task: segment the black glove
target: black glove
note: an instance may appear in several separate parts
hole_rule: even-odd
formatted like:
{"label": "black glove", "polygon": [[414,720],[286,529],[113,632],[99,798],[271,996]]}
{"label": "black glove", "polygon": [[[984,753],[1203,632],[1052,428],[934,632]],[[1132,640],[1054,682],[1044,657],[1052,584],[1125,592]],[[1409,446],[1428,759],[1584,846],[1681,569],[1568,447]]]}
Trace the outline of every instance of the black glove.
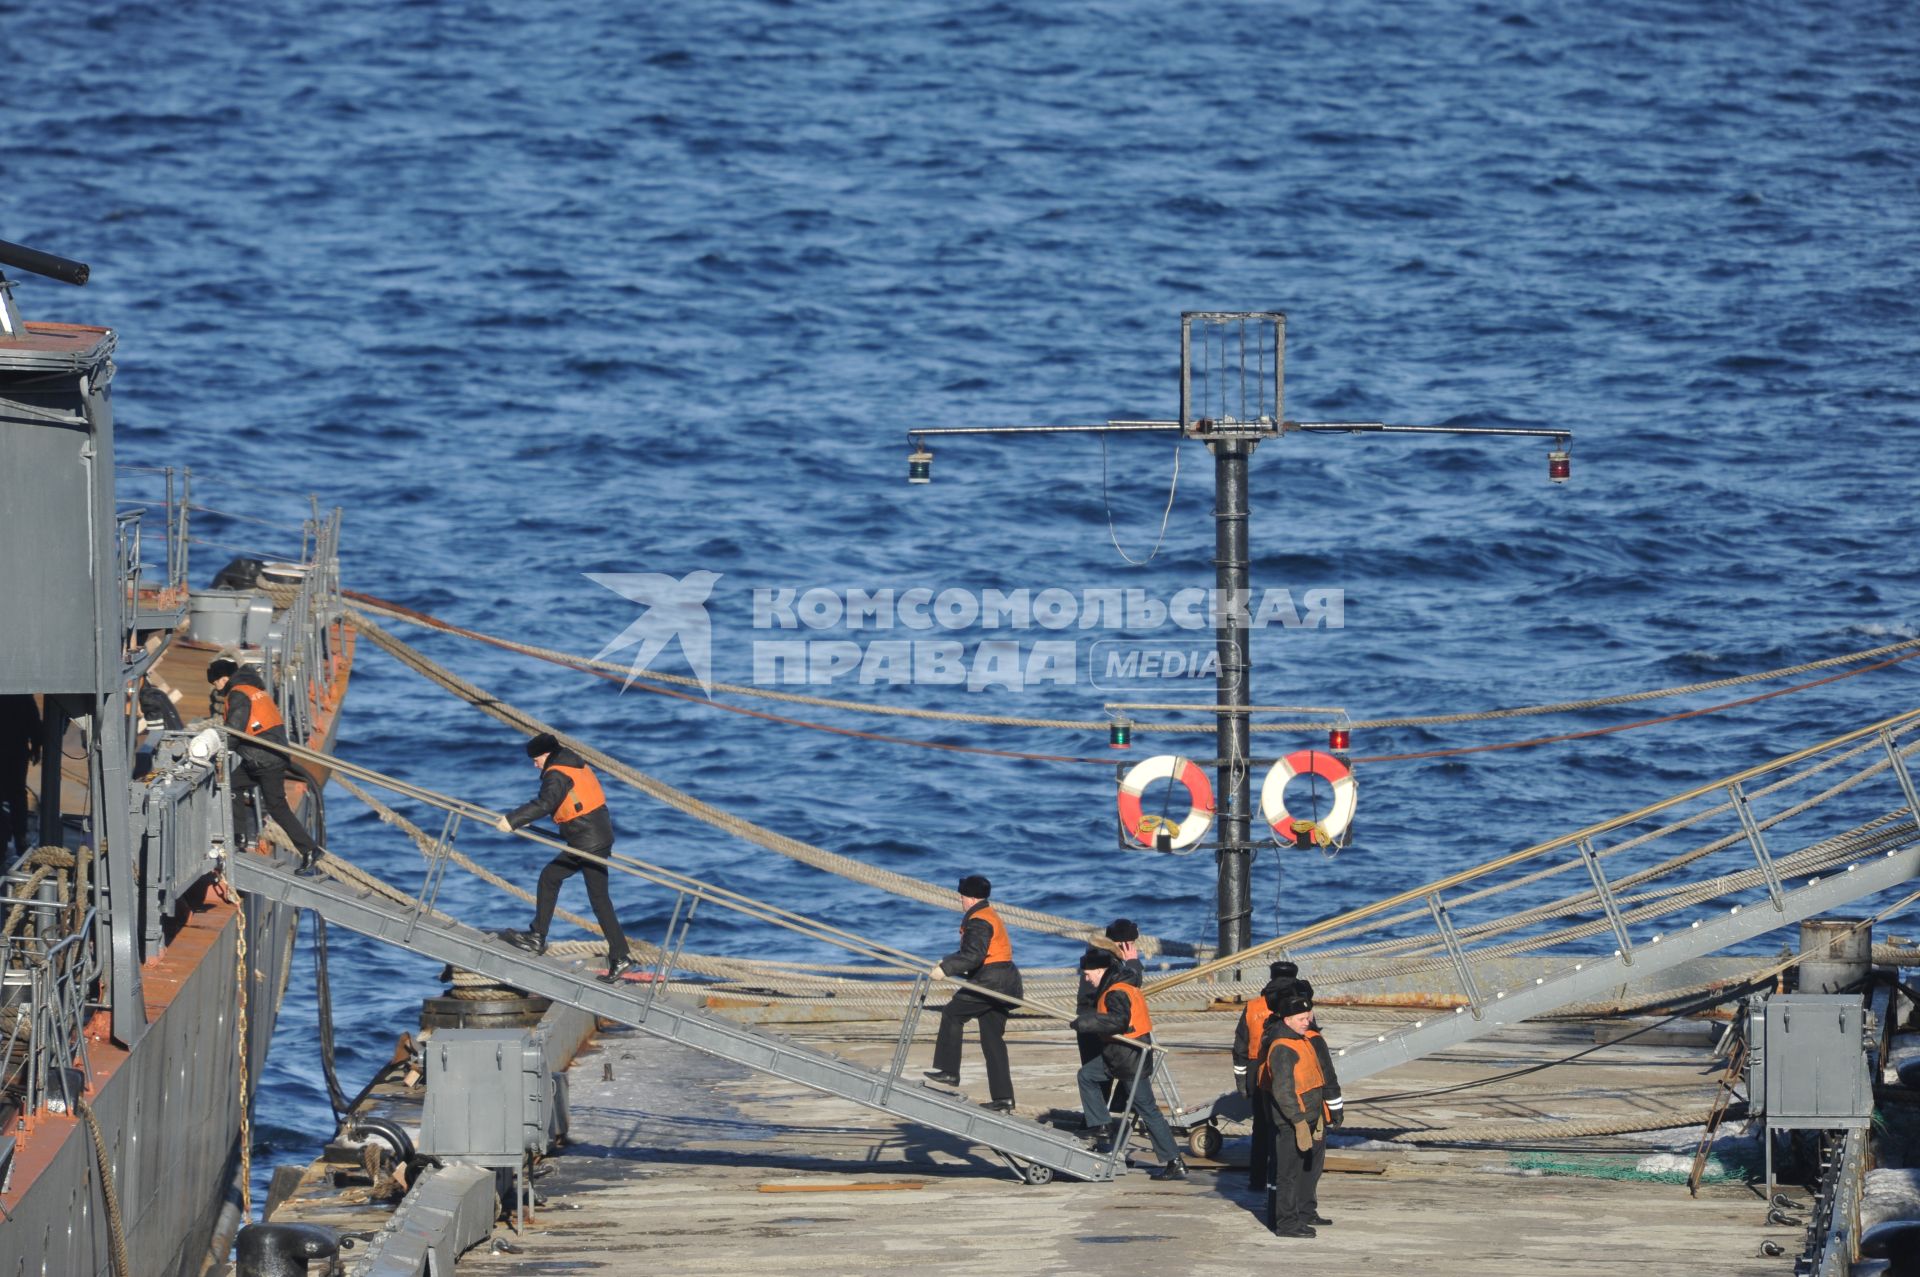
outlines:
{"label": "black glove", "polygon": [[1343,1124],[1344,1116],[1344,1108],[1331,1108],[1328,1123],[1331,1127],[1338,1128]]}
{"label": "black glove", "polygon": [[1251,1085],[1248,1071],[1244,1069],[1235,1069],[1235,1084],[1237,1092],[1241,1097],[1251,1098]]}

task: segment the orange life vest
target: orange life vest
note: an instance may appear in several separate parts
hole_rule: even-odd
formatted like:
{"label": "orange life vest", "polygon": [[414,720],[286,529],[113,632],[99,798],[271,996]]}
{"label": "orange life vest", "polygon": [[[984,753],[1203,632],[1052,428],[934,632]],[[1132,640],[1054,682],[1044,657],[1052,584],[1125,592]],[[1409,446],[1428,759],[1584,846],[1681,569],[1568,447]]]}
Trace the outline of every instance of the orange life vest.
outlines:
{"label": "orange life vest", "polygon": [[[1274,1011],[1261,996],[1246,1004],[1246,1010],[1240,1013],[1240,1020],[1246,1021],[1246,1053],[1251,1055],[1260,1049],[1260,1040],[1267,1032],[1267,1019]],[[1267,1062],[1260,1060],[1260,1068],[1254,1072],[1254,1078],[1263,1088],[1267,1083]]]}
{"label": "orange life vest", "polygon": [[[1128,1029],[1122,1032],[1119,1036],[1130,1038],[1143,1038],[1152,1031],[1152,1021],[1143,991],[1138,986],[1126,986],[1130,1021]],[[1097,1000],[1098,1011],[1103,1015],[1107,1013],[1107,998],[1117,985],[1111,985],[1101,992]]]}
{"label": "orange life vest", "polygon": [[258,736],[283,725],[283,718],[269,693],[264,689],[245,684],[229,684],[229,697],[235,692],[244,694],[249,703],[248,720],[244,731],[251,736]]}
{"label": "orange life vest", "polygon": [[555,813],[555,821],[562,824],[606,806],[603,789],[592,771],[584,766],[570,766],[554,764],[547,769],[559,772],[571,781],[571,791],[561,802]]}
{"label": "orange life vest", "polygon": [[[1013,962],[1013,952],[1009,934],[990,905],[983,904],[969,916],[984,921],[989,925],[991,932],[983,965]],[[960,928],[963,944],[967,918],[963,917]]]}
{"label": "orange life vest", "polygon": [[1284,1046],[1298,1059],[1293,1071],[1296,1095],[1301,1111],[1306,1113],[1308,1093],[1323,1086],[1325,1081],[1319,1062],[1318,1053],[1309,1039],[1276,1038],[1268,1055],[1265,1074],[1268,1086],[1278,1074],[1273,1064],[1273,1052]]}

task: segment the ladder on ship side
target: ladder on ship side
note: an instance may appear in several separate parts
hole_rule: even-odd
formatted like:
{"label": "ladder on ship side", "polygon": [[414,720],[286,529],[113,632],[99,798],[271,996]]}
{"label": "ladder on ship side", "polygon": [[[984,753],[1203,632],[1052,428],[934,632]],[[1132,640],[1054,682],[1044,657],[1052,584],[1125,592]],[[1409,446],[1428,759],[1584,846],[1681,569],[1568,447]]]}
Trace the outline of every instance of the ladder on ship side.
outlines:
{"label": "ladder on ship side", "polygon": [[1097,1154],[1078,1139],[1016,1115],[979,1108],[972,1101],[901,1079],[914,1018],[906,1019],[890,1071],[883,1072],[706,1011],[660,988],[660,983],[608,985],[582,964],[525,952],[492,935],[434,913],[428,903],[403,904],[338,880],[296,877],[290,865],[249,853],[228,858],[228,877],[242,891],[317,913],[331,923],[636,1029],[986,1147],[1003,1156],[1030,1183],[1046,1183],[1056,1173],[1085,1181],[1111,1180],[1118,1156]]}

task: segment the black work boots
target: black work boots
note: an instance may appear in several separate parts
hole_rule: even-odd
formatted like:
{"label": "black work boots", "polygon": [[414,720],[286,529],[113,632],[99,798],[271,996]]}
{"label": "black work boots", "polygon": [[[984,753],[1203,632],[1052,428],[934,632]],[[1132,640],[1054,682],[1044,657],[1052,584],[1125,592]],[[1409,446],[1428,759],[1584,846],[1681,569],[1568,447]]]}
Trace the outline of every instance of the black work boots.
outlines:
{"label": "black work boots", "polygon": [[630,956],[612,964],[607,972],[597,978],[600,982],[608,984],[620,984],[627,974],[640,971],[640,963]]}

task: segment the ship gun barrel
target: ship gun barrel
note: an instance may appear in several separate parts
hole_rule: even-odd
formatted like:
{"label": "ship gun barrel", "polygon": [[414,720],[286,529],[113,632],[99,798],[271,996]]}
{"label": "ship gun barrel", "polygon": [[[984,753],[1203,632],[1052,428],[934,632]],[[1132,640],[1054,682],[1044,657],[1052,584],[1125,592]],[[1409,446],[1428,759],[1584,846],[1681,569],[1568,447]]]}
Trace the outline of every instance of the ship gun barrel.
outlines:
{"label": "ship gun barrel", "polygon": [[0,267],[11,267],[48,278],[78,286],[86,285],[90,274],[90,267],[84,263],[21,245],[0,240]]}

